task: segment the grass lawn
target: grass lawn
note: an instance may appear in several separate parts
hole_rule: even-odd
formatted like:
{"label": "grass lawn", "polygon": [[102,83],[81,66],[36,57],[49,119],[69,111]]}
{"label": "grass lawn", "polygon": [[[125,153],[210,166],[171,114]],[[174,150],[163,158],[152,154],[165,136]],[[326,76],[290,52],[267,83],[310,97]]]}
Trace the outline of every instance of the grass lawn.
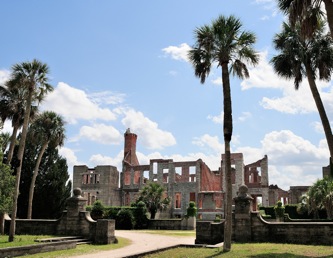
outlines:
{"label": "grass lawn", "polygon": [[[55,251],[51,252],[37,254],[24,256],[22,257],[33,258],[51,258],[66,257],[80,255],[82,254],[95,253],[99,251],[104,251],[111,250],[123,247],[128,245],[132,242],[128,239],[117,237],[118,241],[118,244],[102,245],[78,245],[75,249]],[[55,236],[35,235],[16,235],[14,242],[8,242],[8,235],[2,236],[1,234],[0,239],[0,249],[6,247],[21,246],[34,244],[38,244],[38,242],[34,242],[35,239],[39,239],[53,237]]]}
{"label": "grass lawn", "polygon": [[333,246],[315,246],[303,245],[283,244],[261,243],[238,244],[232,243],[231,252],[223,253],[223,248],[177,248],[145,256],[143,258],[181,258],[185,257],[198,258],[205,258],[209,257],[220,258],[237,258],[241,257],[262,258],[292,258],[319,257],[323,258],[329,257],[333,257]]}

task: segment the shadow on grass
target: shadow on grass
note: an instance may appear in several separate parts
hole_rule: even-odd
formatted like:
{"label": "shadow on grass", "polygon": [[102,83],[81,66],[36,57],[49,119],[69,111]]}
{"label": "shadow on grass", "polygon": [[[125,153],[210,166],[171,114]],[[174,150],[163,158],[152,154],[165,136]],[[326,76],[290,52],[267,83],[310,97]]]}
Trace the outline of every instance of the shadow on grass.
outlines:
{"label": "shadow on grass", "polygon": [[[252,258],[305,258],[314,257],[312,256],[301,255],[286,253],[265,253],[267,254],[250,255],[245,257]],[[206,258],[223,257],[224,254],[228,254],[228,252],[224,252],[222,251],[214,255],[208,257]],[[314,256],[317,258],[322,258],[333,257],[333,254],[332,256],[328,256],[327,255],[323,256]]]}

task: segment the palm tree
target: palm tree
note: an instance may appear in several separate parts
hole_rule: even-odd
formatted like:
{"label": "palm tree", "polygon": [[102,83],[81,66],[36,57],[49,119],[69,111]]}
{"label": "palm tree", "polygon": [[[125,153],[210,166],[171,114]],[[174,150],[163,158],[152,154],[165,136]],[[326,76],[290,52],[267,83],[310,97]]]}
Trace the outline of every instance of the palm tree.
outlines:
{"label": "palm tree", "polygon": [[309,189],[307,193],[309,201],[309,206],[310,208],[309,212],[314,212],[314,217],[318,219],[318,210],[325,208],[327,213],[327,218],[332,220],[333,216],[333,182],[331,178],[326,177],[322,179],[318,179]]}
{"label": "palm tree", "polygon": [[144,202],[147,208],[151,215],[151,219],[155,219],[155,216],[158,210],[161,209],[166,208],[169,204],[169,198],[163,198],[165,191],[164,187],[158,183],[154,182],[150,182],[150,183],[140,190],[140,195],[138,199],[137,198],[137,203],[141,201]]}
{"label": "palm tree", "polygon": [[19,192],[20,179],[21,173],[23,156],[25,147],[25,143],[30,119],[31,107],[33,101],[41,101],[45,94],[52,90],[54,88],[48,83],[49,79],[47,76],[49,72],[49,69],[47,65],[35,59],[31,62],[24,62],[16,64],[12,67],[12,71],[10,79],[10,82],[17,87],[25,89],[27,94],[26,93],[25,110],[24,117],[20,141],[17,155],[18,165],[16,169],[16,175],[15,188],[13,202],[13,207],[9,233],[9,242],[12,242],[14,240],[16,221],[17,203]]}
{"label": "palm tree", "polygon": [[[11,133],[5,132],[1,132],[0,135],[0,140],[1,148],[0,152],[2,156],[3,154],[7,148],[9,144],[11,135],[9,134]],[[2,160],[1,161],[2,163]]]}
{"label": "palm tree", "polygon": [[275,48],[281,53],[272,58],[271,62],[275,71],[278,75],[288,79],[293,78],[295,89],[297,90],[304,76],[306,76],[317,108],[320,116],[327,142],[330,154],[330,164],[332,164],[333,150],[333,137],[332,132],[328,118],[318,90],[316,84],[316,78],[318,77],[322,80],[330,81],[333,68],[333,42],[332,37],[324,34],[324,24],[321,22],[313,33],[313,37],[304,39],[300,34],[301,27],[298,23],[294,29],[288,24],[284,22],[282,32],[276,35],[273,42],[274,42]]}
{"label": "palm tree", "polygon": [[[0,86],[0,116],[3,123],[5,120],[10,119],[12,123],[13,130],[11,135],[10,140],[9,148],[5,163],[9,165],[11,163],[15,146],[17,142],[17,136],[18,130],[22,127],[25,110],[25,105],[26,89],[21,87],[17,87],[17,85],[13,85],[14,82],[8,81],[5,86]],[[33,118],[37,112],[37,107],[32,105],[30,115],[30,119],[34,119]]]}
{"label": "palm tree", "polygon": [[289,16],[290,23],[293,27],[297,22],[301,22],[302,26],[302,35],[311,37],[312,33],[315,31],[318,24],[318,18],[324,16],[320,8],[321,4],[324,3],[325,5],[326,15],[331,35],[333,36],[333,0],[278,0],[278,6],[283,12]]}
{"label": "palm tree", "polygon": [[254,65],[258,63],[259,57],[252,47],[256,40],[255,34],[241,30],[242,24],[239,19],[233,16],[225,17],[221,15],[215,20],[213,20],[211,25],[205,25],[196,29],[194,32],[196,42],[192,50],[190,50],[188,56],[194,68],[195,76],[199,77],[202,84],[210,74],[211,66],[215,63],[222,68],[222,82],[224,110],[224,121],[223,128],[225,148],[225,169],[226,191],[226,219],[224,233],[224,251],[229,251],[231,247],[232,219],[232,191],[231,172],[230,143],[232,136],[233,125],[232,120],[232,108],[229,75],[229,68],[232,73],[240,78],[246,78],[250,76],[245,61]]}
{"label": "palm tree", "polygon": [[31,125],[28,132],[28,137],[30,137],[31,141],[38,145],[39,151],[34,170],[30,186],[29,194],[28,205],[27,219],[31,219],[32,213],[32,207],[34,191],[36,179],[38,175],[39,165],[40,167],[41,160],[47,148],[50,147],[55,148],[64,144],[65,136],[65,124],[62,118],[54,112],[50,111],[46,111],[39,115],[36,119]]}

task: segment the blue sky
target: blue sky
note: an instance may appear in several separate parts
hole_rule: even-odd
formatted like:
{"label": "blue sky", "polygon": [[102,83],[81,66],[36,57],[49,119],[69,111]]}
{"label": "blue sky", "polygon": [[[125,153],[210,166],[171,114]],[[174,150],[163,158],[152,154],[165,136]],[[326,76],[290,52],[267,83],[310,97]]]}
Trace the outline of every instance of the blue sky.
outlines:
{"label": "blue sky", "polygon": [[[272,44],[272,38],[280,29],[284,16],[277,10],[275,0],[226,1],[172,0],[164,1],[94,0],[22,1],[14,0],[1,2],[0,15],[2,41],[0,45],[0,83],[8,79],[11,65],[36,58],[49,65],[51,82],[55,89],[41,105],[41,110],[52,110],[63,116],[66,121],[67,139],[59,153],[67,158],[70,174],[74,165],[86,164],[90,167],[107,164],[117,166],[120,172],[123,153],[123,134],[127,128],[138,135],[137,151],[140,164],[147,164],[152,158],[172,158],[176,161],[181,161],[202,159],[214,170],[218,169],[223,151],[222,117],[221,113],[223,102],[220,70],[214,68],[203,86],[194,75],[193,69],[186,57],[186,53],[194,43],[193,32],[195,28],[209,23],[220,15],[234,15],[242,21],[244,30],[253,31],[257,36],[256,49],[261,57],[258,67],[250,67],[250,78],[243,81],[235,78],[231,79],[233,107],[234,131],[231,151],[244,153],[245,164],[251,163],[268,154],[270,184],[276,184],[287,191],[290,185],[309,185],[322,176],[322,167],[327,165],[329,153],[319,118],[306,79],[296,93],[292,82],[276,77],[268,61],[276,54]],[[333,81],[317,83],[330,121],[333,116]],[[4,130],[11,130],[8,122]]]}

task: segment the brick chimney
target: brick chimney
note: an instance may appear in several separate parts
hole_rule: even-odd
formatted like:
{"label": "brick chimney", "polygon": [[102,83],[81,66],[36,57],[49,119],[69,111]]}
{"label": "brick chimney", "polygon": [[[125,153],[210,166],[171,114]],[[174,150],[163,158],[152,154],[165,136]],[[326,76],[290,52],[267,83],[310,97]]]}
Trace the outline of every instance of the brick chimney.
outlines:
{"label": "brick chimney", "polygon": [[139,164],[136,154],[136,147],[137,135],[133,133],[132,134],[129,127],[124,134],[124,140],[125,138],[124,145],[124,157],[123,161],[130,164],[130,165],[134,166]]}

